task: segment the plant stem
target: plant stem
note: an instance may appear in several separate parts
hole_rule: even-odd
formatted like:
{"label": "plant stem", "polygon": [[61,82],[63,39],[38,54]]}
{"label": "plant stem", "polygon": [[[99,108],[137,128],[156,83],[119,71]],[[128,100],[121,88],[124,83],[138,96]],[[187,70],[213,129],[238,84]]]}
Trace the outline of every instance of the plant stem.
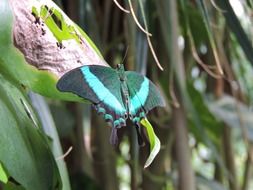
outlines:
{"label": "plant stem", "polygon": [[172,115],[173,121],[172,121],[174,132],[175,130],[175,136],[176,154],[178,166],[178,190],[196,190],[194,172],[191,165],[191,156],[189,147],[188,142],[188,132],[187,128],[185,111],[183,105],[183,95],[181,89],[185,89],[186,84],[185,83],[185,73],[183,61],[182,54],[178,46],[178,41],[179,33],[178,28],[177,1],[173,0],[169,1],[170,8],[171,40],[172,41],[170,49],[171,51],[171,64],[173,64],[173,68],[176,76],[176,80],[175,86],[178,90],[178,94],[180,107],[173,106],[172,111]]}
{"label": "plant stem", "polygon": [[226,166],[228,170],[230,175],[228,177],[229,182],[230,190],[238,190],[238,186],[236,178],[236,173],[235,166],[234,155],[233,148],[231,140],[231,131],[230,127],[229,127],[225,125],[224,128],[223,133],[223,137],[224,153],[226,164]]}

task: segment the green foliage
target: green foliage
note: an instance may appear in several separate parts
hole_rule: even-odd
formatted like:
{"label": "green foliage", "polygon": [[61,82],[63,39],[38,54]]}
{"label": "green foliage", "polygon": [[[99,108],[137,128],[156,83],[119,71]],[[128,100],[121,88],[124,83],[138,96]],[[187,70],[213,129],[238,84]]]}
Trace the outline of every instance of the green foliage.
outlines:
{"label": "green foliage", "polygon": [[[0,143],[1,147],[0,152],[1,171],[1,180],[7,183],[6,173],[22,186],[26,189],[39,189],[43,190],[48,189],[61,189],[61,181],[56,163],[50,149],[48,139],[39,127],[40,125],[27,99],[26,93],[24,88],[29,87],[39,92],[43,92],[48,95],[53,94],[51,90],[52,88],[57,93],[55,86],[55,77],[46,72],[36,70],[34,67],[28,65],[18,50],[13,46],[12,37],[12,15],[8,1],[3,1],[0,8],[0,24],[1,22],[0,37],[0,68],[0,119],[1,123],[0,128]],[[17,189],[8,182],[4,189]]]}
{"label": "green foliage", "polygon": [[8,181],[8,174],[7,176],[6,172],[3,167],[1,163],[0,164],[0,181],[4,182],[2,183],[7,183]]}
{"label": "green foliage", "polygon": [[3,73],[10,78],[17,84],[21,84],[33,90],[34,91],[50,97],[59,97],[65,99],[69,99],[80,100],[80,98],[70,94],[63,94],[58,91],[55,86],[57,79],[53,74],[48,72],[39,70],[32,66],[28,64],[24,59],[23,55],[14,47],[12,39],[12,13],[8,4],[9,4],[7,0],[2,2],[3,6],[0,7],[0,16],[1,14],[0,20],[1,28],[0,33],[1,31],[0,40],[0,49],[1,53],[0,60],[1,73]]}
{"label": "green foliage", "polygon": [[[131,69],[136,68],[138,72],[146,73],[153,81],[163,83],[162,90],[173,103],[179,101],[185,112],[181,119],[187,118],[185,128],[190,130],[180,138],[175,138],[175,128],[170,108],[165,111],[157,110],[151,114],[156,128],[157,136],[148,120],[142,120],[142,124],[146,131],[150,145],[150,149],[145,151],[138,147],[136,139],[130,137],[128,149],[123,153],[118,150],[111,152],[111,146],[104,143],[109,138],[105,132],[108,128],[93,126],[95,116],[90,117],[90,113],[76,108],[76,104],[67,103],[66,109],[67,116],[58,112],[53,114],[59,120],[57,128],[64,137],[62,138],[64,146],[74,145],[74,151],[68,160],[71,171],[78,171],[80,175],[71,174],[72,189],[93,185],[95,179],[105,189],[116,189],[124,183],[127,187],[148,189],[177,189],[176,184],[182,185],[182,179],[190,172],[185,170],[185,163],[201,163],[210,168],[212,172],[204,171],[200,174],[194,175],[197,189],[246,189],[244,185],[250,184],[251,175],[247,176],[247,169],[252,166],[246,162],[245,156],[251,148],[251,143],[253,139],[251,102],[252,102],[252,79],[250,71],[252,67],[245,58],[252,62],[252,47],[250,38],[231,6],[231,1],[207,1],[199,0],[187,2],[183,0],[179,2],[173,0],[147,1],[131,1],[137,18],[143,27],[152,31],[151,41],[166,72],[159,72],[149,55],[147,41],[144,34],[138,28],[130,15],[122,12],[110,0],[100,4],[95,1],[75,1],[65,0],[63,4],[69,14],[84,22],[79,24],[88,27],[85,31],[92,31],[91,36],[97,36],[93,40],[97,42],[108,62],[118,62],[117,58],[121,58],[125,51],[125,45],[129,45],[129,52],[125,63],[126,67]],[[55,87],[58,78],[51,73],[38,70],[34,67],[27,64],[22,54],[13,46],[12,35],[12,14],[7,0],[3,0],[0,9],[0,89],[0,146],[0,181],[5,182],[4,189],[49,189],[61,184],[58,170],[50,149],[47,136],[41,132],[40,124],[27,98],[26,93],[27,88],[46,96],[64,100],[83,101],[75,95],[58,92]],[[45,1],[45,5],[40,6],[32,5],[32,11],[35,17],[40,17],[58,42],[71,39],[80,42],[80,33],[89,43],[98,56],[103,59],[100,52],[86,34],[78,26],[68,19],[63,11]],[[192,83],[192,69],[198,67],[199,72],[195,78],[201,79],[207,88],[201,92],[197,91]],[[216,73],[219,62],[226,74],[220,78],[214,78],[208,75],[207,70]],[[245,20],[250,18],[252,3],[248,1],[244,6]],[[176,158],[173,153],[178,151],[185,152],[193,152],[195,156]],[[224,135],[223,131],[228,126],[233,133]],[[119,1],[128,10],[128,1]],[[50,131],[50,138],[55,141],[55,132]],[[184,44],[178,48],[178,35]],[[178,9],[170,9],[173,3],[177,2]],[[152,162],[151,166],[144,170],[140,166],[143,161],[146,168]],[[203,168],[192,166],[193,173]],[[179,148],[173,144],[181,144],[185,141],[186,145]],[[64,107],[60,102],[53,102],[59,108]],[[114,163],[115,158],[121,160],[120,166]],[[239,86],[234,87],[231,81],[238,81]],[[8,181],[11,176],[19,185],[15,185],[12,181]],[[235,146],[240,149],[240,153],[233,151]],[[179,19],[172,15],[173,11],[177,12]],[[211,100],[206,97],[216,97],[217,100]],[[113,174],[116,167],[119,176]],[[148,153],[148,159],[144,161],[142,156],[146,157]],[[199,51],[205,46],[206,52]],[[241,168],[246,168],[244,176]],[[201,155],[204,149],[208,154]],[[198,145],[204,145],[200,151]],[[245,146],[244,141],[250,143]],[[184,175],[179,175],[182,170]],[[71,7],[65,6],[71,3]],[[188,184],[187,180],[183,185]]]}
{"label": "green foliage", "polygon": [[241,127],[245,130],[245,134],[246,134],[249,141],[253,142],[253,125],[252,110],[246,105],[240,102],[239,102],[233,97],[226,95],[225,95],[216,101],[210,101],[208,102],[208,106],[214,116],[225,123],[232,128],[233,128],[238,131]]}
{"label": "green foliage", "polygon": [[50,4],[55,6],[50,7],[50,5],[45,4],[38,8],[34,6],[33,8],[32,6],[32,11],[33,15],[38,18],[43,20],[49,29],[58,41],[60,43],[64,40],[68,40],[72,39],[76,41],[78,44],[82,43],[81,39],[77,31],[81,33],[82,35],[88,42],[100,57],[102,58],[101,54],[95,45],[86,34],[78,25],[74,24],[71,20],[66,17],[63,17],[63,13],[64,14],[60,8],[53,4]]}
{"label": "green foliage", "polygon": [[252,43],[247,35],[240,22],[240,21],[235,14],[235,13],[231,5],[228,0],[223,0],[225,1],[218,1],[217,4],[222,9],[227,11],[225,11],[221,12],[223,13],[228,25],[235,36],[237,40],[249,61],[250,61],[251,65],[253,65],[253,50]]}
{"label": "green foliage", "polygon": [[9,182],[4,186],[4,189],[2,190],[25,190],[22,186],[14,184],[15,183]]}
{"label": "green foliage", "polygon": [[[217,120],[209,109],[208,105],[204,99],[203,95],[194,88],[192,84],[188,83],[188,91],[192,101],[192,104],[199,114],[200,113],[198,116],[200,120],[202,129],[201,131],[194,122],[194,117],[191,112],[188,115],[190,125],[190,129],[193,134],[198,141],[208,145],[206,140],[208,140],[205,138],[209,138],[214,144],[218,145],[220,144],[219,140],[221,137],[221,135],[223,127],[222,123],[218,121]],[[207,133],[204,137],[202,131],[203,129]]]}
{"label": "green foliage", "polygon": [[[47,138],[40,130],[37,125],[37,121],[32,120],[35,116],[30,107],[22,90],[13,84],[2,75],[0,75],[0,88],[2,89],[0,92],[0,119],[1,123],[0,130],[0,142],[1,146],[0,153],[0,160],[8,173],[11,176],[26,189],[52,189],[56,188],[60,190],[61,182],[56,164],[49,147]],[[27,179],[27,175],[31,176]]]}

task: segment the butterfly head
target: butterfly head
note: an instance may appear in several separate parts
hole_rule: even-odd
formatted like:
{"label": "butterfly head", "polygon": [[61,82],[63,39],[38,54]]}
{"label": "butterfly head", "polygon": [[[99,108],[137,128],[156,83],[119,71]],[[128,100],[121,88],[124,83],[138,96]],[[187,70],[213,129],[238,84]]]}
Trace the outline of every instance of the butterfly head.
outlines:
{"label": "butterfly head", "polygon": [[125,74],[124,65],[122,64],[117,64],[117,67],[116,67],[120,80],[123,80],[121,81],[125,80]]}

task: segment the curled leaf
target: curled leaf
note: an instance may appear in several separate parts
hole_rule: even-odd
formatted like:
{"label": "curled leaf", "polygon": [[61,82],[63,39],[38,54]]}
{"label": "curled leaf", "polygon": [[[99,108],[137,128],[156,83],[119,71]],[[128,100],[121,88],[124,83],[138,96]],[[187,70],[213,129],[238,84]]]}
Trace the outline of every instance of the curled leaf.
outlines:
{"label": "curled leaf", "polygon": [[150,153],[148,158],[146,162],[145,163],[144,168],[146,168],[151,164],[158,153],[160,149],[160,141],[156,135],[155,134],[152,126],[148,120],[146,119],[148,118],[145,118],[141,120],[141,124],[145,127],[148,135],[148,137],[150,144]]}

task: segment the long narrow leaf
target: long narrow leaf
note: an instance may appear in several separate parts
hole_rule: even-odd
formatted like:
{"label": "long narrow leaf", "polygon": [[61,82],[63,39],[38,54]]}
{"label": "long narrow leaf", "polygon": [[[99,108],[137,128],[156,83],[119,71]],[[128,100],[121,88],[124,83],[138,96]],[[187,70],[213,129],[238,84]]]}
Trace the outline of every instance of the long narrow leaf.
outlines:
{"label": "long narrow leaf", "polygon": [[148,135],[148,137],[150,144],[150,153],[148,158],[146,162],[145,163],[144,168],[147,168],[152,162],[158,153],[160,149],[160,141],[156,135],[155,134],[152,126],[148,120],[146,119],[148,118],[145,118],[141,120],[141,124],[145,127]]}
{"label": "long narrow leaf", "polygon": [[[45,100],[42,96],[39,95],[34,93],[30,93],[29,97],[30,95],[31,102],[36,111],[41,122],[42,127],[44,131],[52,140],[52,144],[51,148],[55,158],[59,157],[63,155],[63,152],[61,146],[59,137],[55,126],[54,121],[50,112],[50,110]],[[58,166],[62,181],[63,181],[63,190],[70,190],[70,184],[67,169],[63,158],[62,160],[57,160],[57,166]]]}
{"label": "long narrow leaf", "polygon": [[253,49],[252,44],[249,39],[240,22],[236,16],[233,9],[230,4],[228,0],[219,0],[221,1],[217,1],[217,5],[223,10],[222,12],[225,18],[228,25],[235,35],[246,56],[252,65],[253,65]]}
{"label": "long narrow leaf", "polygon": [[215,40],[214,38],[210,24],[211,23],[210,20],[209,15],[208,15],[205,3],[203,0],[197,0],[197,2],[203,16],[205,25],[208,33],[208,35],[212,49],[216,63],[219,74],[223,75],[223,72],[219,56],[218,57],[218,53]]}
{"label": "long narrow leaf", "polygon": [[34,121],[38,122],[38,121],[30,118],[36,118],[25,96],[22,91],[9,81],[0,73],[0,119],[1,123],[0,128],[0,161],[10,176],[20,184],[27,189],[33,189],[42,190],[49,189],[49,190],[61,188],[61,181],[56,163],[49,147],[47,138],[36,125]]}

